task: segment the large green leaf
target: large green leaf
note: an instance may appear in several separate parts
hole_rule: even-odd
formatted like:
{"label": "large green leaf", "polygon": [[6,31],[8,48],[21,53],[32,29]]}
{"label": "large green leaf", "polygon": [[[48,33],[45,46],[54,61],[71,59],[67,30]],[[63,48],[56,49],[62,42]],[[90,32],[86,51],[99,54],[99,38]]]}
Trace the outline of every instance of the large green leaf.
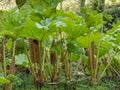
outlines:
{"label": "large green leaf", "polygon": [[104,36],[103,41],[110,44],[113,48],[120,49],[120,33],[116,33],[118,34],[110,35],[105,35],[105,38]]}
{"label": "large green leaf", "polygon": [[22,17],[18,11],[15,10],[17,9],[13,10],[5,14],[2,20],[2,24],[1,27],[2,29],[1,34],[4,36],[8,36],[14,39],[17,39],[22,29],[24,22],[24,17]]}
{"label": "large green leaf", "polygon": [[39,41],[46,38],[46,37],[50,37],[48,36],[53,32],[55,32],[53,31],[57,29],[52,28],[51,24],[52,24],[53,21],[52,18],[45,18],[47,19],[43,19],[38,22],[33,21],[30,19],[29,18],[26,22],[26,24],[22,32],[21,31],[21,35],[22,37],[31,38],[36,40],[40,40]]}
{"label": "large green leaf", "polygon": [[15,58],[15,64],[18,65],[25,67],[28,67],[29,63],[27,56],[24,54],[18,54],[20,55],[16,55]]}
{"label": "large green leaf", "polygon": [[113,36],[106,34],[104,35],[103,35],[100,43],[100,47],[98,48],[100,48],[100,52],[99,57],[101,57],[108,53],[110,52],[108,51],[110,51],[114,48],[119,48],[117,47],[119,46],[112,41],[116,40]]}
{"label": "large green leaf", "polygon": [[86,36],[82,36],[77,39],[77,41],[80,46],[81,47],[88,48],[90,44],[90,42],[94,41],[96,47],[101,39],[101,33],[93,33],[91,34],[90,34]]}
{"label": "large green leaf", "polygon": [[[103,19],[103,15],[99,13],[98,13],[95,11],[91,11],[91,10],[86,8],[82,8],[83,15],[85,20],[86,25],[90,28],[90,30],[95,30],[93,29],[94,27],[97,28],[95,27],[99,28],[96,30],[101,30],[101,26],[102,27],[104,23]],[[92,29],[91,28],[92,26]]]}
{"label": "large green leaf", "polygon": [[31,20],[27,20],[26,24],[23,30],[22,31],[20,36],[28,38],[31,38],[37,40],[41,40],[41,39],[43,35],[43,33],[41,29],[40,30],[36,27],[35,22],[34,22]]}
{"label": "large green leaf", "polygon": [[[29,62],[27,56],[24,54],[19,54],[15,56],[15,65],[18,65],[24,67],[28,67],[29,66]],[[9,66],[10,64],[12,60],[13,59],[9,59],[8,58],[7,63]]]}
{"label": "large green leaf", "polygon": [[62,1],[64,0],[29,0],[28,3],[32,4],[33,8],[38,8],[40,10],[48,9],[52,8],[56,8],[58,4]]}
{"label": "large green leaf", "polygon": [[43,17],[47,17],[47,18],[51,16],[55,11],[58,4],[64,0],[30,0],[26,3],[30,4],[33,9],[34,7],[34,13],[38,13]]}
{"label": "large green leaf", "polygon": [[84,34],[88,32],[88,28],[87,27],[83,21],[82,17],[73,12],[65,12],[61,10],[60,10],[56,11],[56,13],[52,16],[55,17],[56,17],[56,24],[59,25],[60,23],[61,27],[60,26],[61,30],[61,31],[65,32],[67,35],[68,39],[73,40],[79,37],[79,36],[83,36]]}
{"label": "large green leaf", "polygon": [[86,27],[87,26],[82,23],[77,24],[77,23],[69,18],[68,17],[65,21],[65,22],[67,26],[68,27],[64,27],[63,30],[67,35],[69,39],[73,40],[81,36],[84,36],[86,32],[87,33],[88,32],[88,28]]}
{"label": "large green leaf", "polygon": [[40,29],[42,29],[49,30],[50,24],[51,26],[52,18],[47,18],[45,19],[44,19],[39,22],[37,22],[35,23],[37,28]]}
{"label": "large green leaf", "polygon": [[107,52],[108,54],[111,49],[112,49],[112,45],[108,43],[104,42],[102,42],[100,46],[99,55],[99,57],[101,57],[107,54]]}

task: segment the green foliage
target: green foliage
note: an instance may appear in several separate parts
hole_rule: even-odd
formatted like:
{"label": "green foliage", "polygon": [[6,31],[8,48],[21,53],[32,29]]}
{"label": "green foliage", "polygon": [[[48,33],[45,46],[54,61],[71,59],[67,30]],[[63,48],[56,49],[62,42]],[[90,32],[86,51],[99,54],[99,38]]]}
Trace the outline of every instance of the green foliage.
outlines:
{"label": "green foliage", "polygon": [[7,79],[11,82],[13,82],[17,80],[18,78],[16,76],[9,74],[7,77]]}
{"label": "green foliage", "polygon": [[[19,40],[16,40],[16,49],[15,54],[17,55],[21,54],[25,52],[24,48],[24,44],[21,39],[17,39]],[[26,45],[27,46],[27,43],[25,43]],[[25,47],[27,48],[29,47]]]}
{"label": "green foliage", "polygon": [[22,84],[22,80],[16,76],[11,74],[10,73],[7,77],[7,78],[13,85],[14,86],[20,86]]}
{"label": "green foliage", "polygon": [[120,25],[120,21],[118,20],[116,24],[114,24],[112,29],[109,31],[108,30],[108,34],[113,34],[111,35],[118,33],[120,30],[119,31]]}
{"label": "green foliage", "polygon": [[111,68],[114,68],[119,74],[120,70],[120,51],[119,51],[114,55],[113,59],[114,58],[111,65],[114,66]]}
{"label": "green foliage", "polygon": [[32,8],[34,9],[32,13],[35,15],[36,14],[40,14],[38,15],[42,18],[48,18],[54,13],[55,13],[57,5],[64,0],[41,0],[33,1],[35,0],[30,0],[26,2],[28,3],[26,4],[31,5]]}
{"label": "green foliage", "polygon": [[105,10],[105,14],[106,13],[112,16],[113,17],[113,21],[112,19],[113,23],[116,23],[117,20],[120,20],[120,8],[116,6],[112,6],[112,7]]}
{"label": "green foliage", "polygon": [[41,40],[42,36],[43,35],[42,30],[37,29],[36,25],[35,24],[32,20],[28,20],[26,23],[26,25],[22,31],[20,36],[27,38],[33,38],[31,39]]}
{"label": "green foliage", "polygon": [[[104,22],[103,21],[103,15],[98,13],[95,11],[91,11],[90,9],[82,8],[82,10],[85,20],[86,25],[90,28],[91,27],[95,27],[100,25],[101,26],[102,26]],[[99,30],[101,29],[101,27],[98,29],[96,30]]]}
{"label": "green foliage", "polygon": [[53,0],[55,1],[51,0],[41,0],[33,1],[35,0],[30,0],[27,2],[33,5],[33,8],[36,8],[43,11],[45,9],[55,9],[57,6],[59,2],[64,1],[62,0]]}
{"label": "green foliage", "polygon": [[109,52],[112,48],[111,44],[107,43],[101,43],[101,45],[99,57],[101,57],[107,54],[108,52],[109,54]]}
{"label": "green foliage", "polygon": [[67,38],[70,40],[73,40],[79,37],[80,36],[81,36],[88,32],[88,29],[84,23],[82,17],[77,15],[76,13],[71,12],[57,11],[56,12],[55,16],[60,16],[56,18],[58,19],[56,20],[58,23],[60,21],[57,21],[58,20],[62,20],[60,22],[62,21],[64,25],[64,27],[61,27],[61,30],[65,32],[67,34]]}
{"label": "green foliage", "polygon": [[8,51],[10,51],[12,47],[13,44],[11,40],[10,40],[6,43],[6,47]]}
{"label": "green foliage", "polygon": [[14,40],[16,40],[18,37],[21,31],[22,27],[22,26],[24,23],[24,19],[20,14],[20,13],[15,10],[14,10],[12,11],[11,11],[5,14],[2,20],[2,22],[1,29],[2,27],[1,35],[6,37],[10,37]]}
{"label": "green foliage", "polygon": [[[89,62],[88,61],[88,57],[89,56],[85,55],[85,51],[84,48],[90,48],[90,45],[92,41],[93,41],[95,45],[94,48],[95,50],[94,57],[98,59],[98,63],[100,63],[104,64],[102,60],[104,58],[102,57],[107,57],[107,58],[106,62],[109,62],[110,60],[114,60],[115,62],[112,61],[111,65],[115,66],[115,70],[119,71],[119,66],[118,64],[118,68],[115,63],[120,64],[119,49],[120,51],[120,21],[117,22],[112,29],[105,34],[100,31],[103,31],[103,25],[107,22],[109,22],[112,18],[108,15],[100,13],[98,13],[95,11],[91,11],[90,9],[82,8],[82,16],[77,15],[76,13],[70,12],[66,12],[62,10],[56,10],[57,5],[61,2],[63,1],[61,0],[28,0],[20,9],[19,11],[15,9],[10,11],[3,15],[3,17],[0,22],[3,25],[0,25],[2,29],[0,32],[0,37],[3,37],[9,39],[6,43],[7,52],[8,51],[10,51],[13,46],[13,41],[18,40],[19,47],[22,48],[22,45],[25,49],[24,44],[19,43],[19,39],[23,38],[23,41],[29,39],[37,40],[40,45],[39,44],[40,51],[40,64],[38,64],[38,71],[40,71],[44,70],[45,76],[50,79],[51,73],[53,73],[53,68],[49,61],[50,57],[49,53],[48,53],[50,50],[55,52],[56,55],[58,60],[62,58],[61,49],[63,49],[63,53],[66,54],[65,59],[71,61],[66,63],[66,65],[69,64],[68,67],[71,67],[69,62],[76,62],[80,59],[82,60],[83,68],[85,72],[84,71],[85,75],[87,72],[90,76],[92,71],[87,68],[86,68]],[[21,54],[19,54],[15,56],[15,64],[24,67],[32,66],[34,64],[29,62],[29,55]],[[0,84],[1,84],[12,82],[17,82],[18,80],[17,76],[11,75],[7,75],[7,79],[3,78],[0,78]],[[89,87],[90,90],[94,90],[97,89],[97,90],[106,89],[106,87],[100,86],[98,87]],[[73,84],[71,80],[70,82],[65,82],[64,87],[65,90],[69,89],[68,87]],[[98,71],[99,76],[105,69],[105,65],[101,65],[100,67],[100,71]],[[51,49],[51,39],[55,39],[55,45]],[[81,85],[82,88],[88,89],[87,85]],[[11,63],[10,58],[11,60],[11,56],[6,58],[9,59],[9,64]],[[61,66],[56,64],[57,68],[61,68]],[[113,57],[109,58],[108,57],[109,55],[114,55]],[[26,47],[26,53],[27,53],[27,49],[30,47]],[[33,70],[37,69],[33,66]],[[74,90],[75,87],[70,88]],[[28,42],[25,42],[26,46]],[[42,58],[43,62],[41,62]]]}
{"label": "green foliage", "polygon": [[[111,15],[112,18],[110,22],[109,20],[106,24],[106,28],[108,29],[112,29],[114,24],[116,24],[119,19],[120,21],[120,7],[118,7],[115,5],[116,6],[112,6],[104,11],[104,13],[105,13],[109,15]],[[106,17],[109,18],[111,17]],[[106,31],[107,31],[107,30],[106,29]]]}
{"label": "green foliage", "polygon": [[28,67],[29,64],[27,56],[24,54],[20,54],[16,56],[15,57],[15,64],[18,65],[25,67]]}
{"label": "green foliage", "polygon": [[[26,55],[24,54],[19,54],[15,56],[15,65],[18,65],[24,67],[28,67],[29,65],[28,59]],[[10,65],[11,61],[11,59],[8,59],[7,61],[7,65]]]}
{"label": "green foliage", "polygon": [[101,34],[99,33],[93,33],[85,36],[81,36],[80,39],[79,37],[77,41],[79,45],[79,46],[83,48],[83,47],[88,48],[89,46],[90,39],[92,42],[93,40],[96,46],[97,46],[101,38]]}
{"label": "green foliage", "polygon": [[0,85],[6,84],[10,82],[9,80],[4,78],[5,77],[0,77]]}
{"label": "green foliage", "polygon": [[103,19],[105,22],[109,22],[114,18],[112,16],[106,13],[103,13]]}

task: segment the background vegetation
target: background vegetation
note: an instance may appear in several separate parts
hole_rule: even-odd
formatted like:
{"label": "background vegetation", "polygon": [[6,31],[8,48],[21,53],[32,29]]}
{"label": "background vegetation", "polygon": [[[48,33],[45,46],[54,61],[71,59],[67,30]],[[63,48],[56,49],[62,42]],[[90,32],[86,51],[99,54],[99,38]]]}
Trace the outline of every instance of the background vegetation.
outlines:
{"label": "background vegetation", "polygon": [[36,0],[17,0],[13,1],[11,0],[7,1],[1,0],[0,3],[3,7],[1,7],[0,16],[0,89],[9,90],[41,90],[51,90],[85,90],[119,90],[120,86],[120,35],[119,31],[120,26],[119,15],[119,5],[117,0],[111,0],[112,4],[108,3],[104,0],[91,0],[91,3],[87,0]]}

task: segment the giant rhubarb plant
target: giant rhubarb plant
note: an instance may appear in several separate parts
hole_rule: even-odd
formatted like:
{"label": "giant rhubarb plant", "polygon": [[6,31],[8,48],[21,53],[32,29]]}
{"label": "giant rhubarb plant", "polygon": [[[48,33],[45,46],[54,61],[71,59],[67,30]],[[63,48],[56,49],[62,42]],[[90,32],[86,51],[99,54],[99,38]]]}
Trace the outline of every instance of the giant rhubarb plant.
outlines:
{"label": "giant rhubarb plant", "polygon": [[[21,37],[29,38],[29,48],[30,52],[29,54],[26,49],[26,52],[26,53],[28,57],[31,64],[31,66],[32,68],[32,62],[34,65],[35,69],[31,68],[34,76],[34,80],[36,84],[42,85],[45,79],[44,72],[44,67],[46,52],[45,47],[46,43],[46,39],[49,35],[51,32],[49,28],[50,27],[52,18],[49,17],[54,13],[55,13],[57,5],[59,5],[57,4],[63,0],[50,1],[52,0],[40,0],[36,1],[32,0],[30,0],[26,2],[25,6],[27,6],[27,5],[32,8],[28,8],[32,11],[31,12],[28,16],[27,14],[26,22],[25,26],[21,34]],[[22,8],[24,8],[24,6],[20,9],[22,12]],[[24,47],[26,48],[26,46]],[[24,42],[24,39],[23,40]]]}

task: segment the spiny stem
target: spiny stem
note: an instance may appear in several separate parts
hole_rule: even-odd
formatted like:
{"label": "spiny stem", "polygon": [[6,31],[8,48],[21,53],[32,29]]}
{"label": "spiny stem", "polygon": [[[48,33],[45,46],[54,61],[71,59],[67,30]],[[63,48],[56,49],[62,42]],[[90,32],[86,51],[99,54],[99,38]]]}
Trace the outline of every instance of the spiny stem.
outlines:
{"label": "spiny stem", "polygon": [[12,57],[12,61],[10,67],[10,74],[13,74],[14,76],[15,72],[14,70],[15,68],[15,51],[16,41],[14,41],[13,44],[13,50]]}
{"label": "spiny stem", "polygon": [[[13,44],[13,49],[12,53],[13,51],[12,56],[12,61],[10,65],[10,74],[15,75],[15,53],[16,41],[14,41]],[[8,85],[8,89],[11,90],[12,90],[12,83],[9,83]]]}
{"label": "spiny stem", "polygon": [[43,62],[42,67],[42,71],[44,71],[44,67],[45,57],[46,53],[45,52],[45,41],[43,41]]}
{"label": "spiny stem", "polygon": [[6,65],[6,61],[5,48],[5,40],[2,41],[3,54],[3,61],[4,71],[4,75],[6,79],[7,73]]}
{"label": "spiny stem", "polygon": [[[4,75],[5,79],[7,77],[7,73],[6,64],[6,57],[5,44],[5,39],[3,39],[2,44],[3,52],[2,50],[3,56],[3,63]],[[4,89],[7,90],[8,90],[7,87],[8,87],[6,83]]]}
{"label": "spiny stem", "polygon": [[27,55],[29,62],[30,67],[32,71],[33,76],[35,77],[36,76],[35,73],[34,66],[33,68],[32,62],[30,58],[29,54],[27,50],[27,47],[25,43],[23,37],[22,39],[24,47],[25,53]]}
{"label": "spiny stem", "polygon": [[93,68],[92,55],[92,54],[91,41],[91,40],[90,31],[88,35],[90,36],[88,36],[89,44],[89,62],[88,62],[90,65],[90,67],[92,74],[91,76],[93,81],[94,78],[93,75],[94,73]]}
{"label": "spiny stem", "polygon": [[39,61],[40,73],[42,76],[42,59],[43,61],[42,56],[42,51],[41,53],[42,49],[42,44],[43,43],[39,42],[39,52],[40,60]]}
{"label": "spiny stem", "polygon": [[96,65],[95,72],[95,76],[97,79],[98,67],[98,62],[99,58],[100,46],[100,42],[99,40],[98,47],[97,56],[96,60],[96,64],[95,67]]}

